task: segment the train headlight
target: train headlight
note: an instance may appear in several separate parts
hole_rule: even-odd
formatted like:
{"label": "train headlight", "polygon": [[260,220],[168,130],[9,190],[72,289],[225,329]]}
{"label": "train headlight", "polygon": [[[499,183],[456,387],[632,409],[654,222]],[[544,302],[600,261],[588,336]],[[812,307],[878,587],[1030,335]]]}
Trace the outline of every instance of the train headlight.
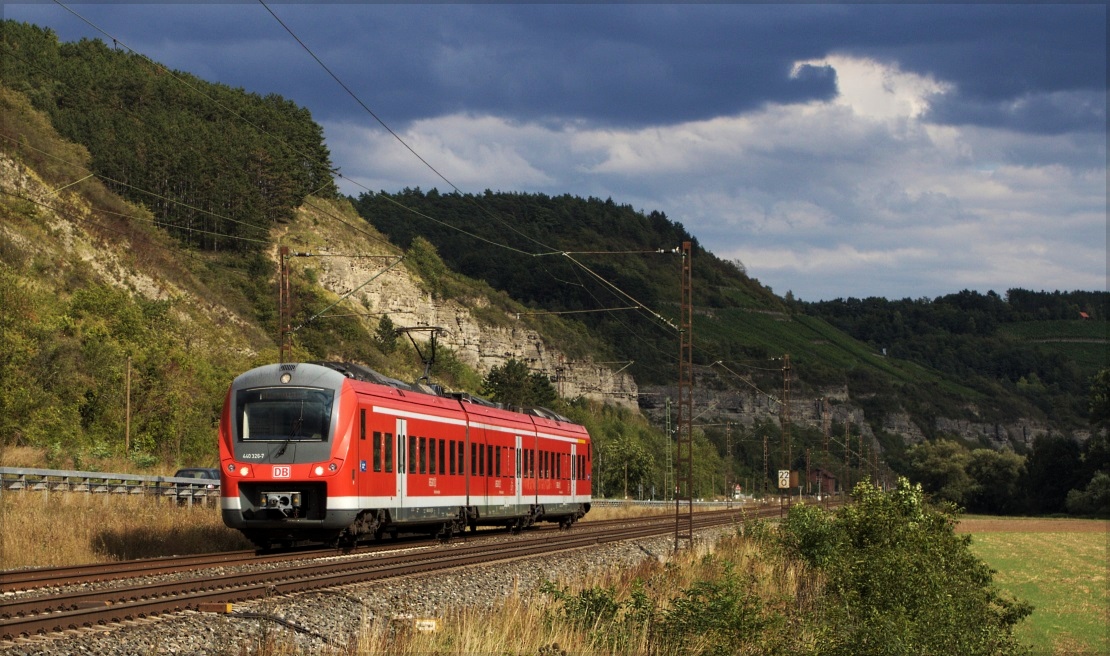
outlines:
{"label": "train headlight", "polygon": [[281,383],[286,384],[291,381],[291,375],[288,371],[284,373],[282,373],[279,379]]}
{"label": "train headlight", "polygon": [[247,476],[249,473],[249,469],[248,467],[244,465],[239,470],[239,474],[242,476]]}
{"label": "train headlight", "polygon": [[319,465],[315,467],[314,472],[317,476],[319,476],[323,475],[324,469],[323,467]]}

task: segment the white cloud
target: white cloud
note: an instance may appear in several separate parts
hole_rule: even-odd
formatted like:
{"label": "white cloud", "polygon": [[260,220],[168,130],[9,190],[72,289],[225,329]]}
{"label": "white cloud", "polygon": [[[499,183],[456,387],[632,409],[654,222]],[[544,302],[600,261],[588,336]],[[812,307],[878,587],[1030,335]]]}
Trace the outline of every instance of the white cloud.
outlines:
{"label": "white cloud", "polygon": [[[605,197],[649,211],[660,210],[681,223],[721,258],[739,257],[761,281],[807,299],[873,295],[918,297],[974,288],[1100,287],[1105,277],[1105,144],[1078,142],[1068,135],[1031,137],[1000,130],[932,125],[921,122],[931,98],[953,90],[946,84],[871,60],[839,55],[808,63],[835,67],[840,93],[833,101],[769,107],[743,115],[639,129],[601,129],[577,123],[547,124],[513,122],[494,117],[459,114],[421,121],[408,127],[401,135],[417,152],[465,191],[479,192],[487,188]],[[325,125],[336,161],[347,161],[347,171],[372,189],[446,186],[387,133],[347,125]],[[1071,163],[1101,160],[1102,170]]]}

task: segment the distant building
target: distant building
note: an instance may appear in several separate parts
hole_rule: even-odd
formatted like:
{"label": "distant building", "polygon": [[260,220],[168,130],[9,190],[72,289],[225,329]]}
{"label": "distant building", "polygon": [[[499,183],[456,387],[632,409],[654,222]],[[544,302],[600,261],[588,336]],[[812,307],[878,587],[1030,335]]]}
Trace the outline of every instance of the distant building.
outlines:
{"label": "distant building", "polygon": [[821,468],[814,468],[810,470],[809,479],[811,489],[815,494],[819,489],[822,494],[834,493],[837,489],[837,478],[833,473]]}

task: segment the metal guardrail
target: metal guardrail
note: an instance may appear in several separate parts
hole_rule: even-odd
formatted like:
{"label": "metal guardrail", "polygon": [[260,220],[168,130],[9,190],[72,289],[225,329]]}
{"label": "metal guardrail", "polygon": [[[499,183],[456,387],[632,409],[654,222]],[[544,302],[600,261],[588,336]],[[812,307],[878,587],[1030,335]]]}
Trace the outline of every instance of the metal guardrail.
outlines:
{"label": "metal guardrail", "polygon": [[184,505],[217,503],[220,495],[220,484],[218,480],[79,471],[0,467],[0,495],[12,493],[33,492],[49,493],[56,492],[68,492],[99,494],[139,495],[173,499]]}

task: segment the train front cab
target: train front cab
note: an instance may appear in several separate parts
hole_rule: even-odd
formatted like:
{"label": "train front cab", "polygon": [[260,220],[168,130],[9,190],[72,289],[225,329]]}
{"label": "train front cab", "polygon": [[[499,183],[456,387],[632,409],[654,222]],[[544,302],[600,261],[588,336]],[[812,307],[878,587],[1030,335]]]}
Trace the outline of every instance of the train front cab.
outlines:
{"label": "train front cab", "polygon": [[354,495],[356,475],[346,457],[354,437],[355,395],[345,376],[328,368],[303,363],[266,365],[237,376],[228,393],[219,433],[221,465],[221,511],[225,524],[240,531],[259,545],[303,539],[329,541],[339,534],[358,514],[357,504],[349,501]]}

